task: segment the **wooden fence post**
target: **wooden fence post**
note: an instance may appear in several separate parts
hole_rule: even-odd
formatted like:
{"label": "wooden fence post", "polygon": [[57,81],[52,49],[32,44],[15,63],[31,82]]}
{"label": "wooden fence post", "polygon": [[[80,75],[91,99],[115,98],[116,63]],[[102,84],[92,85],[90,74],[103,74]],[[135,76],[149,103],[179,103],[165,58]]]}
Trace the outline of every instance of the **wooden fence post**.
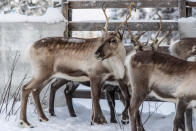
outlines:
{"label": "wooden fence post", "polygon": [[72,32],[69,28],[69,21],[72,21],[72,10],[73,9],[69,8],[69,5],[68,0],[62,0],[62,13],[65,18],[67,21],[64,33],[64,37],[66,37],[67,38],[72,36]]}
{"label": "wooden fence post", "polygon": [[186,7],[186,17],[188,17],[192,16],[192,7]]}
{"label": "wooden fence post", "polygon": [[186,17],[186,0],[178,0],[178,5],[180,17]]}

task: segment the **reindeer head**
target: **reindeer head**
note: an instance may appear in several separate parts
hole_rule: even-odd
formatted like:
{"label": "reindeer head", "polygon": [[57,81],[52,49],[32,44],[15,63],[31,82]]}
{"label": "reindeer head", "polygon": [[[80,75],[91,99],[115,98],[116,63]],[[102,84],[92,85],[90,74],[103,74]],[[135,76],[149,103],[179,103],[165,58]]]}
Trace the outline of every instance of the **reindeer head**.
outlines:
{"label": "reindeer head", "polygon": [[108,58],[116,54],[123,48],[124,48],[122,41],[122,37],[120,33],[111,32],[107,34],[105,35],[107,36],[103,37],[102,42],[102,44],[95,53],[97,59],[99,59],[103,60]]}
{"label": "reindeer head", "polygon": [[[108,32],[108,18],[106,14],[105,9],[103,6],[102,9],[106,18],[106,23],[104,28],[104,32],[105,32],[103,37],[102,38],[102,43],[100,47],[99,47],[95,53],[97,59],[99,59],[103,60],[115,55],[118,55],[120,51],[121,53],[124,48],[125,51],[124,46],[122,42],[123,36],[119,31],[120,28],[126,23],[127,23],[128,20],[131,16],[130,12],[128,16],[127,16],[125,21],[118,26],[115,30],[116,31],[110,32]],[[134,7],[134,2],[133,4],[132,1],[128,8],[131,12],[133,5]]]}

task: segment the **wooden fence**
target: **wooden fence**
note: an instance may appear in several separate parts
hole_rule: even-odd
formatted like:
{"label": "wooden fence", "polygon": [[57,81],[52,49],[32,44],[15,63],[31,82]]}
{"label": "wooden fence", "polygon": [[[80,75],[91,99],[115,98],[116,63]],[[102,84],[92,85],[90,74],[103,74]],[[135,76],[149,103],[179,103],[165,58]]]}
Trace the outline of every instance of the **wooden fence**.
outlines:
{"label": "wooden fence", "polygon": [[[68,37],[72,36],[72,31],[96,31],[101,29],[98,27],[102,27],[105,25],[105,21],[100,22],[96,22],[84,21],[76,22],[72,21],[72,10],[75,9],[90,9],[101,8],[103,4],[108,8],[127,8],[131,1],[135,2],[132,0],[96,0],[98,1],[92,0],[63,0],[63,13],[65,17],[68,21],[65,36]],[[187,2],[184,0],[135,0],[137,8],[168,8],[177,7],[179,10],[179,16],[182,17],[190,16],[192,13],[192,9],[189,7],[194,7],[196,6],[195,2]],[[133,31],[155,31],[159,29],[159,21],[155,20],[153,21],[149,21],[140,20],[136,21],[129,21],[128,24]],[[163,31],[166,31],[170,29],[174,31],[178,31],[178,24],[176,20],[163,20]],[[110,20],[108,29],[111,31],[115,29],[122,21],[111,21]]]}
{"label": "wooden fence", "polygon": [[[62,11],[64,16],[68,21],[67,25],[66,26],[66,30],[64,36],[67,37],[71,37],[72,35],[72,31],[97,31],[101,29],[98,27],[104,27],[105,23],[105,21],[83,21],[78,22],[72,21],[72,10],[75,9],[90,9],[101,8],[104,3],[104,7],[111,8],[127,8],[130,3],[131,2],[135,2],[137,8],[170,8],[174,7],[178,8],[180,18],[181,17],[187,17],[192,15],[192,7],[196,7],[196,3],[194,2],[188,2],[185,0],[96,0],[62,0],[63,11],[62,9]],[[159,28],[159,20],[150,20],[152,21],[138,20],[137,21],[133,20],[135,21],[130,21],[128,22],[128,26],[134,31],[157,31]],[[173,31],[178,31],[178,22],[175,20],[162,20],[162,31],[172,30]],[[77,90],[73,95],[74,98],[91,98],[90,91],[87,91]],[[110,19],[108,30],[111,31],[115,29],[122,21],[111,21]],[[153,98],[151,98],[147,100],[159,101]],[[101,98],[105,98],[104,94],[103,93]],[[167,46],[166,49],[167,51]]]}

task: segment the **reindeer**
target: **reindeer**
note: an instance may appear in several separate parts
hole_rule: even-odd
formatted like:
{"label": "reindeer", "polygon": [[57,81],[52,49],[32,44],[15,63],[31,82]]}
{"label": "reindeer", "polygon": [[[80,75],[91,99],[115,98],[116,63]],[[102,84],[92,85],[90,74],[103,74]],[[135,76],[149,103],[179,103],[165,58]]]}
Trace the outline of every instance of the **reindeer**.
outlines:
{"label": "reindeer", "polygon": [[[54,37],[50,37],[39,40],[32,45],[29,52],[32,69],[34,73],[33,78],[23,87],[22,91],[22,95],[20,115],[20,124],[25,127],[32,127],[28,121],[26,115],[27,103],[29,94],[32,92],[35,104],[39,117],[39,121],[48,121],[48,119],[45,115],[42,109],[40,101],[39,95],[44,86],[50,82],[54,77],[61,78],[69,80],[81,82],[90,81],[92,100],[93,107],[93,111],[91,119],[93,123],[102,124],[107,122],[101,110],[99,102],[101,90],[101,86],[103,83],[103,81],[110,80],[118,80],[120,85],[124,85],[122,80],[124,77],[125,71],[124,64],[126,53],[122,42],[122,38],[118,32],[121,26],[125,24],[131,16],[128,16],[125,21],[118,26],[113,32],[108,32],[107,28],[108,26],[108,18],[105,12],[105,8],[102,9],[106,18],[106,24],[104,29],[105,33],[103,37],[96,38],[90,39],[72,38]],[[129,106],[128,101],[129,95],[127,90],[124,86],[120,86],[123,94],[126,100],[126,108]],[[134,5],[132,2],[128,8],[132,8]]]}
{"label": "reindeer", "polygon": [[[61,87],[66,84],[66,89],[65,87],[64,93],[66,100],[66,101],[68,108],[69,113],[71,117],[76,117],[76,114],[73,107],[72,100],[72,96],[76,89],[78,88],[79,84],[81,84],[89,87],[90,85],[90,83],[88,82],[84,82],[78,83],[80,82],[75,82],[64,79],[58,78],[51,84],[50,92],[49,105],[49,112],[51,116],[55,116],[54,107],[54,102],[56,91]],[[110,122],[113,123],[117,123],[117,121],[115,115],[115,93],[117,93],[121,101],[124,103],[123,97],[121,92],[119,88],[119,84],[117,83],[105,82],[107,83],[104,83],[103,87],[102,87],[105,93],[110,110]],[[126,54],[126,55],[133,51],[133,47],[129,45],[127,46],[125,46]],[[127,122],[128,118],[128,114],[126,113],[127,114],[122,114],[126,116],[122,116],[122,121],[125,125]]]}
{"label": "reindeer", "polygon": [[171,45],[170,51],[173,56],[186,60],[190,57],[196,55],[196,39],[194,38],[185,38]]}
{"label": "reindeer", "polygon": [[[170,55],[158,52],[155,50],[139,51],[134,54],[129,55],[129,59],[126,60],[126,67],[128,72],[129,81],[131,85],[130,91],[131,95],[131,103],[129,108],[129,112],[131,127],[132,131],[137,131],[144,130],[143,126],[140,121],[139,108],[141,104],[149,94],[155,96],[159,99],[167,101],[171,101],[177,103],[176,113],[174,123],[173,131],[185,130],[184,113],[187,108],[195,107],[194,102],[196,98],[196,92],[194,92],[195,86],[194,88],[195,83],[194,78],[196,75],[196,62],[189,62],[175,57]],[[156,46],[157,48],[162,40],[159,42],[156,34],[155,40],[150,44]],[[140,42],[136,41],[140,46]]]}
{"label": "reindeer", "polygon": [[[196,55],[196,39],[194,38],[185,38],[183,39],[179,41],[178,41],[170,46],[170,51],[171,55],[175,56],[176,57],[181,59],[186,60],[190,57]],[[192,120],[192,109],[187,109],[185,113],[186,114],[185,116],[187,117],[185,117],[187,128],[189,131],[193,131]]]}
{"label": "reindeer", "polygon": [[192,101],[195,100],[194,85],[194,78],[196,69],[195,66],[195,62],[190,62],[179,59],[170,55],[165,54],[154,51],[142,51],[144,52],[139,52],[132,56],[129,62],[129,70],[132,94],[131,101],[130,109],[129,110],[131,119],[130,119],[132,127],[132,131],[137,131],[136,126],[136,119],[138,110],[140,105],[148,94],[152,93],[159,98],[166,101],[172,101],[177,103],[176,114],[174,122],[174,126],[173,130],[176,131],[180,130],[185,130],[184,117],[184,113],[187,107],[192,107]]}

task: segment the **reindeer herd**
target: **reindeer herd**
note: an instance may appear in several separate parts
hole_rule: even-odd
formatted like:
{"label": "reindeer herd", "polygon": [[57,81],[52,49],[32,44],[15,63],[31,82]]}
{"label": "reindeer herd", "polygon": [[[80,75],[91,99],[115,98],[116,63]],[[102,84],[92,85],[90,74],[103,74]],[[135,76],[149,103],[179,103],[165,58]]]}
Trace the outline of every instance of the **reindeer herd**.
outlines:
{"label": "reindeer herd", "polygon": [[[162,41],[169,35],[170,31],[164,35],[162,39],[158,41],[158,37],[162,28],[161,17],[160,18],[160,28],[155,37],[155,39],[150,42],[143,43],[139,41],[140,37],[146,32],[143,32],[136,37],[132,32],[127,25],[127,29],[131,38],[131,43],[135,46],[134,48],[124,47],[122,41],[123,37],[119,30],[122,26],[126,26],[127,22],[131,16],[131,12],[134,7],[134,3],[131,3],[128,8],[129,13],[124,22],[119,25],[114,31],[110,32],[108,30],[108,19],[104,7],[102,8],[106,19],[106,23],[104,28],[102,37],[89,39],[75,38],[53,37],[44,38],[34,43],[29,50],[30,58],[29,60],[32,66],[33,74],[32,79],[22,88],[22,95],[20,115],[20,124],[24,127],[32,127],[27,118],[27,103],[30,92],[32,93],[39,118],[40,121],[48,121],[48,119],[45,115],[42,108],[39,95],[42,90],[52,79],[57,78],[52,84],[50,92],[49,112],[51,115],[55,115],[54,108],[54,99],[56,91],[63,85],[66,84],[67,86],[64,92],[68,106],[70,116],[75,117],[76,115],[72,103],[72,94],[80,84],[88,85],[91,89],[92,109],[91,124],[103,124],[107,122],[103,114],[99,103],[101,91],[106,89],[106,95],[110,106],[111,116],[110,122],[116,123],[114,107],[115,103],[114,98],[114,93],[117,91],[124,105],[124,109],[122,113],[122,122],[127,123],[130,119],[131,131],[145,131],[140,118],[139,107],[148,95],[148,98],[152,96],[161,100],[173,102],[176,104],[176,113],[173,124],[173,131],[185,131],[185,119],[184,115],[186,110],[196,107],[195,101],[196,99],[196,80],[196,62],[189,62],[185,60],[189,57],[195,55],[196,51],[196,39],[191,38],[182,40],[174,44],[171,49],[173,56],[157,51]],[[186,119],[193,119],[188,115]],[[187,130],[193,130],[191,127]]]}

